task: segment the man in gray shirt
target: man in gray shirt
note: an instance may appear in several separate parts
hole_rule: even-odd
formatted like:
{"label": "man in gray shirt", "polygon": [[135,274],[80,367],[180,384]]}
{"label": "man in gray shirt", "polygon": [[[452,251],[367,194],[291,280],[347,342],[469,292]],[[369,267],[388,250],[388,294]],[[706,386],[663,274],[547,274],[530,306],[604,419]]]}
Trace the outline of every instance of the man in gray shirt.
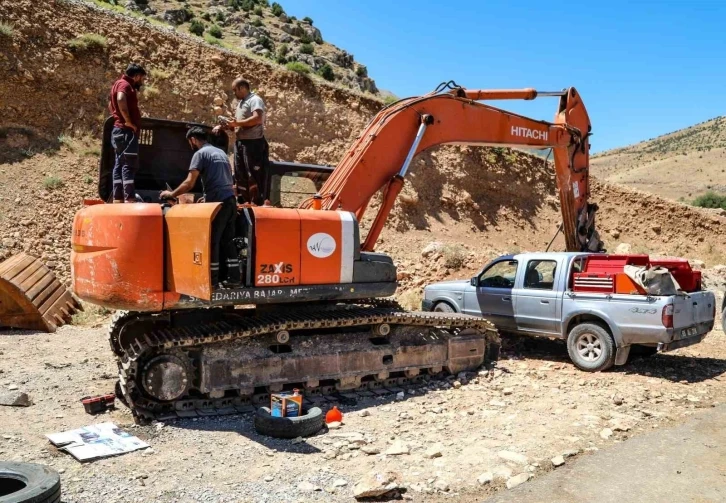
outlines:
{"label": "man in gray shirt", "polygon": [[[236,200],[234,196],[232,172],[226,152],[208,143],[206,131],[199,127],[193,127],[187,132],[186,137],[191,147],[195,152],[191,161],[187,178],[173,191],[165,190],[160,193],[160,199],[175,198],[192,190],[201,175],[205,202],[221,202],[222,206],[212,222],[211,249],[210,262],[212,289],[220,287],[220,277],[227,277],[222,286],[233,287],[240,285],[240,274],[239,257],[234,243],[237,214]],[[225,261],[220,269],[220,251],[224,256]]]}
{"label": "man in gray shirt", "polygon": [[214,128],[214,132],[218,133],[223,129],[234,130],[236,134],[235,149],[235,178],[239,203],[250,202],[261,206],[269,195],[264,193],[266,171],[269,160],[269,146],[264,134],[266,115],[266,108],[262,99],[255,93],[251,92],[249,82],[239,77],[232,84],[232,90],[239,101],[236,111],[234,120],[227,120],[221,125]]}

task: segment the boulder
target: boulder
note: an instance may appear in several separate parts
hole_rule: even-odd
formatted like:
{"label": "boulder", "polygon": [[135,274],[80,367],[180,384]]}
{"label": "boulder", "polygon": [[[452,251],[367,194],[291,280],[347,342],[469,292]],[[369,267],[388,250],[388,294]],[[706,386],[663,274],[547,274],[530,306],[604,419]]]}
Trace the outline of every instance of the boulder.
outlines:
{"label": "boulder", "polygon": [[396,474],[392,472],[378,473],[372,472],[357,482],[353,488],[353,495],[356,499],[369,498],[380,498],[403,488],[398,484],[398,478]]}
{"label": "boulder", "polygon": [[32,405],[32,402],[30,398],[26,393],[15,390],[4,392],[0,392],[0,405],[8,406],[25,407]]}
{"label": "boulder", "polygon": [[169,10],[165,10],[162,17],[166,21],[175,25],[180,25],[190,20],[191,19],[191,15],[189,11],[185,9],[171,9]]}

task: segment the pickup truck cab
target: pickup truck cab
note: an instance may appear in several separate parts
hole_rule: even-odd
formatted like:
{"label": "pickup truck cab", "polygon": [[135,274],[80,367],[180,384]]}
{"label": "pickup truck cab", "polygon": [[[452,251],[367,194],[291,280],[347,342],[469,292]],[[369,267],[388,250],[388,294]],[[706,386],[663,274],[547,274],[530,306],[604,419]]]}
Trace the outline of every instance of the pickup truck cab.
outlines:
{"label": "pickup truck cab", "polygon": [[461,313],[485,317],[494,323],[501,332],[566,339],[569,356],[577,367],[586,371],[600,371],[626,363],[632,346],[644,346],[653,351],[667,351],[698,343],[714,328],[715,298],[713,292],[699,291],[662,296],[574,291],[574,273],[582,272],[588,253],[558,253],[532,253],[501,256],[484,267],[481,272],[469,280],[443,282],[429,285],[424,288],[423,310]]}

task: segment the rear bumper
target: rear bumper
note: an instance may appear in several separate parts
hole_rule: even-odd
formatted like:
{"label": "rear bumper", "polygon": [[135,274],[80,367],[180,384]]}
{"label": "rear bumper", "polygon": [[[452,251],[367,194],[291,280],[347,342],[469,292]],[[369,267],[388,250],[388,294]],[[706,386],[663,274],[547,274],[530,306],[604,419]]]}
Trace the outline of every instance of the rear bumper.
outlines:
{"label": "rear bumper", "polygon": [[422,311],[432,311],[433,309],[433,301],[425,299],[423,300],[422,301]]}
{"label": "rear bumper", "polygon": [[657,348],[658,351],[661,352],[671,351],[677,349],[689,346],[699,343],[705,338],[706,334],[697,335],[667,343],[658,343]]}

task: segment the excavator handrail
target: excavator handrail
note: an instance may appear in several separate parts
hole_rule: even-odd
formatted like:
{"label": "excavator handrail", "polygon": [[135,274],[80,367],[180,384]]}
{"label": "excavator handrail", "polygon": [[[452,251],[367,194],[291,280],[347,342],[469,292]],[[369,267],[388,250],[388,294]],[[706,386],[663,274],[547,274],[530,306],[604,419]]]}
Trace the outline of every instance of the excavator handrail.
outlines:
{"label": "excavator handrail", "polygon": [[[589,190],[589,137],[591,126],[584,104],[574,87],[556,92],[539,93],[533,89],[507,90],[466,90],[451,80],[424,96],[403,99],[381,110],[369,123],[343,157],[320,191],[323,210],[340,209],[355,212],[359,220],[363,218],[369,201],[378,191],[383,190],[384,199],[363,246],[363,250],[372,250],[401,189],[408,164],[416,154],[441,144],[465,144],[544,148],[552,148],[562,211],[567,251],[599,248],[600,242],[594,230],[594,205],[588,204]],[[538,95],[560,96],[560,103],[554,122],[534,119],[478,102],[483,99],[535,99]],[[306,201],[301,206],[311,207],[311,201]]]}

